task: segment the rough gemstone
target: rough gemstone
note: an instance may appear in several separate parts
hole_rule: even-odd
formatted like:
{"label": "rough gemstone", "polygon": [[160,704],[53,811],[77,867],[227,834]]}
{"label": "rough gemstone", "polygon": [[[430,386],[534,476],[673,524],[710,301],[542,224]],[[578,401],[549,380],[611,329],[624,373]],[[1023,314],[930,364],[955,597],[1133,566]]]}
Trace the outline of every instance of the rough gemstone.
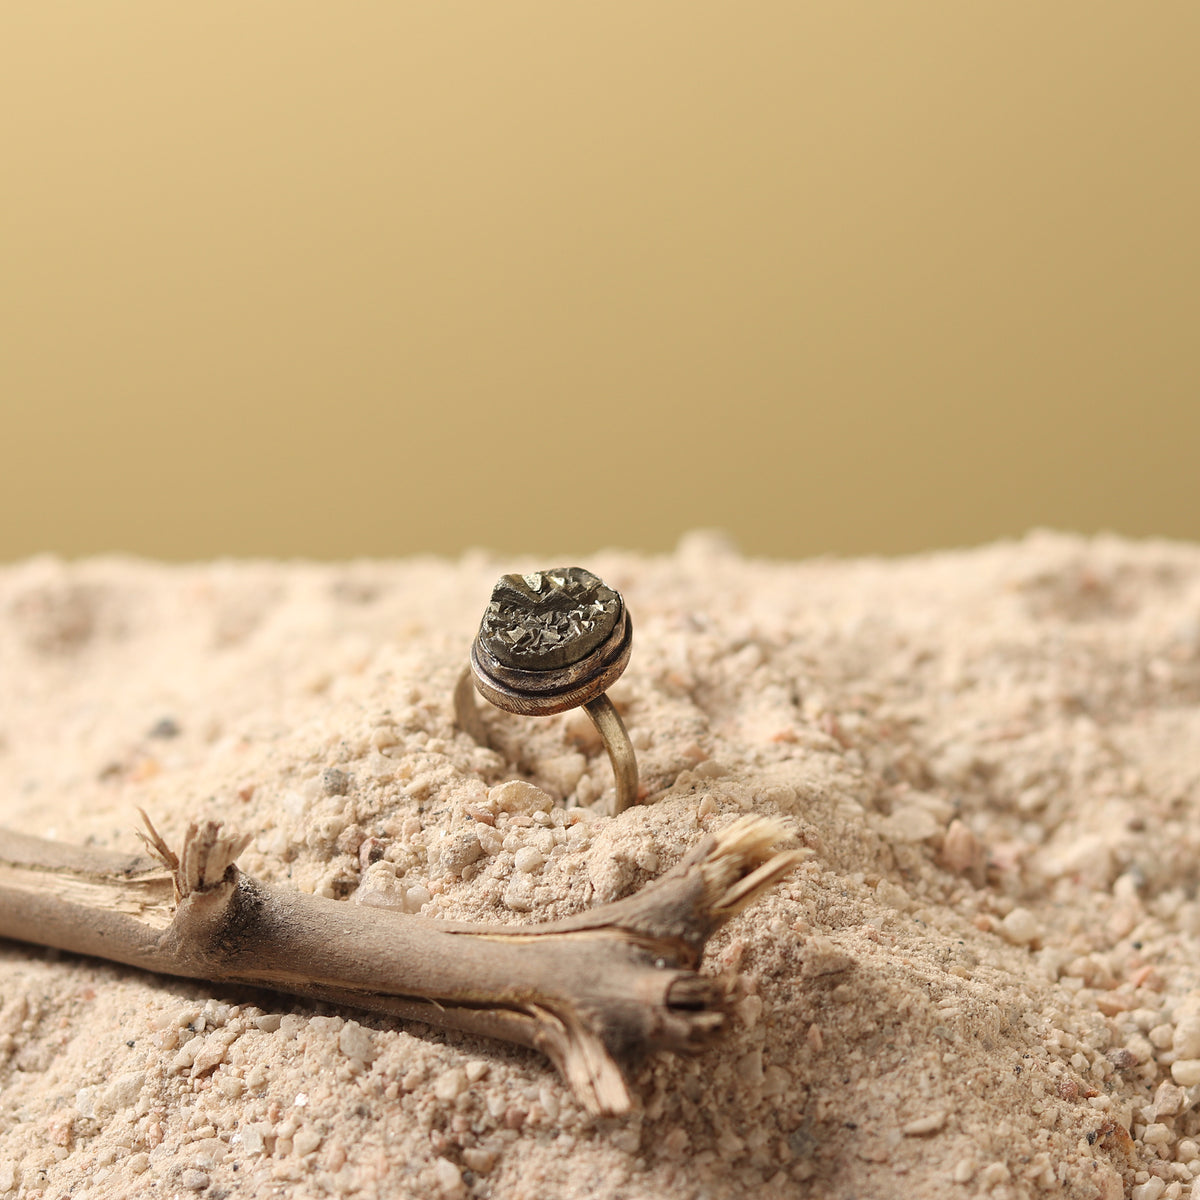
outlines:
{"label": "rough gemstone", "polygon": [[573,567],[540,571],[528,575],[506,574],[495,586],[481,623],[480,639],[484,647],[504,666],[529,670],[557,670],[580,661],[597,648],[612,634],[621,615],[622,602],[619,594],[583,568]]}

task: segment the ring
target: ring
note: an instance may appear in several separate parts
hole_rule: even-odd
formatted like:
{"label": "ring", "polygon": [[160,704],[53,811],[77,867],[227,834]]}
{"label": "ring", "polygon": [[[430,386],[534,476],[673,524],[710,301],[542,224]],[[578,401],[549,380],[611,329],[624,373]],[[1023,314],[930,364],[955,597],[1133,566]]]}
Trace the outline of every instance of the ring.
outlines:
{"label": "ring", "polygon": [[503,576],[495,586],[472,645],[469,668],[464,670],[455,689],[456,725],[484,746],[489,738],[475,701],[475,690],[499,709],[522,715],[551,715],[582,706],[603,740],[612,764],[616,785],[616,813],[637,802],[638,772],[635,754],[623,723],[606,692],[628,665],[632,644],[632,625],[621,595],[584,568],[572,567]]}

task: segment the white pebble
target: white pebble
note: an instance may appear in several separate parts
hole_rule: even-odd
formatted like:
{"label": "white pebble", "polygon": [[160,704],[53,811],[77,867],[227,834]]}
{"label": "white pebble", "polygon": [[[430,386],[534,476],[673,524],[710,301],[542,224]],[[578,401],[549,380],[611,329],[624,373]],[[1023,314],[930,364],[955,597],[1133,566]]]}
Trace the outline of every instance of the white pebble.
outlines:
{"label": "white pebble", "polygon": [[1016,907],[1001,921],[1001,934],[1009,941],[1015,944],[1026,945],[1041,937],[1040,925],[1036,918],[1029,910],[1022,907]]}
{"label": "white pebble", "polygon": [[504,905],[513,911],[526,912],[531,911],[533,907],[534,887],[533,882],[528,874],[518,873],[513,875],[502,897]]}
{"label": "white pebble", "polygon": [[974,834],[962,821],[957,819],[951,822],[944,839],[942,852],[944,861],[950,870],[961,873],[971,868],[979,858],[979,846]]}
{"label": "white pebble", "polygon": [[1157,1200],[1166,1189],[1166,1182],[1159,1177],[1153,1176],[1144,1183],[1134,1186],[1130,1192],[1130,1200]]}
{"label": "white pebble", "polygon": [[1008,1181],[1011,1177],[1011,1172],[1005,1163],[997,1161],[987,1165],[980,1173],[980,1182],[985,1190],[991,1190]]}
{"label": "white pebble", "polygon": [[923,808],[913,805],[896,808],[885,823],[886,829],[892,840],[904,842],[919,842],[935,836],[941,831],[941,827],[933,816]]}
{"label": "white pebble", "polygon": [[448,1159],[441,1157],[436,1157],[433,1164],[436,1180],[443,1192],[452,1196],[461,1194],[463,1190],[463,1183],[460,1168]]}
{"label": "white pebble", "polygon": [[485,1175],[490,1172],[495,1163],[495,1154],[489,1151],[478,1148],[465,1147],[462,1152],[463,1161],[467,1168],[479,1175]]}
{"label": "white pebble", "polygon": [[174,1057],[170,1068],[173,1072],[178,1073],[191,1068],[199,1051],[203,1045],[203,1038],[196,1037],[189,1040],[178,1052]]}
{"label": "white pebble", "polygon": [[1193,1087],[1200,1083],[1200,1059],[1179,1059],[1171,1067],[1172,1077],[1176,1083],[1183,1087]]}
{"label": "white pebble", "polygon": [[293,1137],[293,1151],[297,1156],[302,1157],[314,1152],[321,1144],[322,1136],[319,1132],[310,1126],[304,1126]]}
{"label": "white pebble", "polygon": [[1145,1145],[1168,1145],[1172,1139],[1171,1129],[1164,1123],[1155,1122],[1146,1127],[1141,1139]]}
{"label": "white pebble", "polygon": [[104,1097],[103,1106],[112,1111],[118,1111],[132,1106],[137,1102],[145,1082],[145,1073],[135,1072],[120,1075],[107,1090]]}
{"label": "white pebble", "polygon": [[490,789],[488,796],[489,801],[496,811],[512,813],[529,813],[535,811],[549,812],[553,807],[553,799],[544,791],[525,781],[511,780]]}
{"label": "white pebble", "polygon": [[909,1122],[901,1127],[901,1132],[906,1136],[923,1136],[940,1131],[946,1123],[947,1115],[944,1111],[939,1111]]}
{"label": "white pebble", "polygon": [[516,852],[514,859],[514,865],[517,870],[526,873],[533,873],[540,869],[545,863],[545,858],[541,852],[532,846],[525,846]]}
{"label": "white pebble", "polygon": [[1185,1089],[1175,1086],[1164,1079],[1156,1091],[1153,1103],[1154,1115],[1156,1119],[1166,1116],[1174,1116],[1182,1112],[1186,1104],[1187,1093]]}
{"label": "white pebble", "polygon": [[270,1127],[262,1123],[248,1123],[240,1128],[241,1143],[245,1153],[253,1155],[263,1154],[265,1147],[265,1134],[270,1134]]}
{"label": "white pebble", "polygon": [[453,1101],[466,1090],[468,1086],[466,1072],[460,1068],[454,1068],[443,1073],[436,1081],[434,1087],[434,1094],[440,1101]]}
{"label": "white pebble", "polygon": [[366,1063],[373,1061],[377,1053],[370,1033],[354,1021],[348,1021],[339,1034],[339,1050],[350,1059],[356,1059]]}
{"label": "white pebble", "polygon": [[1187,1014],[1176,1023],[1172,1041],[1172,1048],[1182,1059],[1195,1059],[1200,1058],[1200,1015],[1194,1014]]}
{"label": "white pebble", "polygon": [[405,895],[404,909],[411,913],[419,912],[423,905],[429,903],[433,897],[426,887],[418,885],[408,889]]}

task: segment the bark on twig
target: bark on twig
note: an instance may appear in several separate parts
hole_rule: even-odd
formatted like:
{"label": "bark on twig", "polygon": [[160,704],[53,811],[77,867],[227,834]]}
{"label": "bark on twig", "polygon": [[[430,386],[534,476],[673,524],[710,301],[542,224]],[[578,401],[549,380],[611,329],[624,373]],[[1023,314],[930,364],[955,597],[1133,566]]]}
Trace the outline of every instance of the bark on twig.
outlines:
{"label": "bark on twig", "polygon": [[147,821],[146,843],[153,857],[129,856],[70,846],[0,830],[0,936],[109,959],[164,974],[273,989],[534,1046],[551,1058],[588,1111],[609,1116],[629,1111],[630,1099],[618,1062],[653,1050],[696,1050],[723,1022],[721,987],[696,973],[705,943],[718,927],[773,885],[800,861],[799,853],[771,851],[782,829],[766,819],[744,818],[704,841],[677,867],[633,896],[554,922],[529,926],[457,924],[332,901],[267,885],[239,871],[235,861],[250,839],[230,835],[214,820],[191,825],[177,856]]}

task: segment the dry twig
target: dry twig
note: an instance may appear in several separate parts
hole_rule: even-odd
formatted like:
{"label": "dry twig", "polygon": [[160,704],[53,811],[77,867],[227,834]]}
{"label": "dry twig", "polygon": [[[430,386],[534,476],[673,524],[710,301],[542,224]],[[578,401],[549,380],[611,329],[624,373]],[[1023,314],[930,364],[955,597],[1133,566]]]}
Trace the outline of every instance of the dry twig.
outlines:
{"label": "dry twig", "polygon": [[226,834],[215,820],[191,825],[177,856],[148,822],[144,838],[152,859],[70,846],[0,830],[0,936],[92,955],[166,974],[267,988],[423,1021],[536,1047],[550,1057],[590,1112],[609,1115],[628,1111],[631,1101],[618,1062],[649,1050],[695,1050],[723,1023],[721,988],[696,972],[705,943],[718,927],[778,881],[800,860],[797,852],[771,852],[782,831],[768,819],[742,818],[714,837],[708,837],[677,867],[633,896],[555,922],[529,926],[458,924],[336,902],[271,886],[240,872],[235,861],[250,839]]}

